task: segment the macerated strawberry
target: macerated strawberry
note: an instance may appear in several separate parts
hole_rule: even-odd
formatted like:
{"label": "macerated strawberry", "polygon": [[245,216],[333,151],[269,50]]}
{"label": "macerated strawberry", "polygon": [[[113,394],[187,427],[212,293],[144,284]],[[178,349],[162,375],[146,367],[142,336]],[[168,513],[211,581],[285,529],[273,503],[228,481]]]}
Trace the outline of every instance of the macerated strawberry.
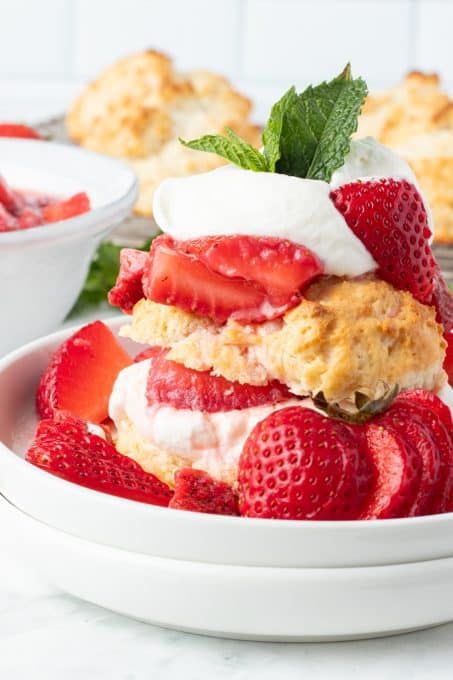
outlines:
{"label": "macerated strawberry", "polygon": [[423,201],[416,187],[405,180],[382,179],[366,181],[356,181],[345,185],[331,192],[330,196],[335,206],[343,216],[349,227],[362,242],[378,264],[378,276],[400,289],[410,291],[416,299],[425,304],[431,304],[434,290],[433,280],[437,269],[437,265],[431,251],[429,240],[431,234]]}
{"label": "macerated strawberry", "polygon": [[375,485],[360,515],[360,519],[380,519],[404,517],[412,506],[419,491],[421,476],[421,461],[418,452],[409,445],[403,436],[386,423],[381,424],[381,416],[365,425],[367,452],[376,471]]}
{"label": "macerated strawberry", "polygon": [[149,253],[133,249],[123,248],[120,254],[120,267],[117,279],[115,285],[108,294],[108,300],[111,305],[120,307],[123,312],[130,314],[138,301],[144,297],[142,280],[146,263],[149,257]]}
{"label": "macerated strawberry", "polygon": [[410,446],[418,453],[421,463],[421,477],[418,491],[412,504],[407,510],[407,516],[415,516],[429,514],[444,485],[444,478],[441,468],[441,454],[429,425],[419,415],[418,408],[409,402],[395,401],[381,419],[381,424],[389,424],[392,429],[400,434],[406,442]]}
{"label": "macerated strawberry", "polygon": [[231,280],[211,271],[194,256],[184,254],[171,247],[167,237],[158,237],[153,243],[151,250],[151,263],[147,268],[143,280],[143,288],[147,298],[163,304],[174,305],[188,311],[209,317],[222,323],[235,313],[248,315],[251,319],[255,317],[261,320],[266,317],[261,310],[265,300],[265,293],[260,287],[253,283],[235,279]]}
{"label": "macerated strawberry", "polygon": [[271,304],[277,306],[284,305],[305,286],[323,272],[323,266],[315,254],[307,248],[286,239],[270,237],[256,237],[239,235],[202,238],[179,242],[176,247],[185,253],[195,255],[213,271],[229,278],[239,278],[257,283],[265,290]]}
{"label": "macerated strawberry", "polygon": [[99,320],[81,328],[58,348],[52,357],[48,366],[42,374],[37,391],[37,406],[39,414],[42,418],[52,418],[56,411],[65,411],[75,416],[97,423],[102,421],[108,416],[108,404],[113,385],[119,372],[133,361],[115,338],[109,329]]}
{"label": "macerated strawberry", "polygon": [[85,192],[80,192],[67,199],[57,203],[53,203],[48,205],[43,208],[42,212],[45,223],[51,223],[69,219],[90,211],[90,200]]}
{"label": "macerated strawberry", "polygon": [[226,482],[213,479],[209,474],[201,470],[190,468],[181,468],[175,472],[175,492],[168,506],[175,509],[206,513],[225,515],[239,515],[237,496]]}
{"label": "macerated strawberry", "polygon": [[42,139],[42,137],[38,131],[34,129],[29,126],[23,124],[9,123],[0,123],[0,137],[26,138],[33,139]]}
{"label": "macerated strawberry", "polygon": [[26,454],[26,460],[36,466],[56,476],[85,487],[120,497],[156,505],[167,506],[173,494],[169,487],[152,474],[144,471],[135,461],[119,452],[103,438],[88,432],[86,424],[71,417],[66,418],[60,414],[56,419],[40,421],[33,443]]}
{"label": "macerated strawberry", "polygon": [[21,207],[21,203],[20,199],[12,189],[8,185],[4,179],[0,175],[0,205],[3,205],[6,210],[12,216],[16,215],[19,211]]}
{"label": "macerated strawberry", "polygon": [[146,393],[147,400],[150,405],[158,403],[180,409],[187,409],[205,412],[213,412],[237,410],[251,407],[277,403],[288,399],[292,396],[287,387],[277,381],[273,381],[265,386],[256,386],[228,381],[224,377],[211,375],[209,371],[197,371],[175,362],[167,359],[164,351],[153,358],[148,377]]}
{"label": "macerated strawberry", "polygon": [[351,427],[306,408],[295,406],[281,409],[270,415],[255,426],[245,443],[239,461],[238,483],[239,487],[239,505],[242,516],[281,519],[338,520],[358,518],[372,487],[374,471],[362,449],[360,437],[354,435],[360,426]]}

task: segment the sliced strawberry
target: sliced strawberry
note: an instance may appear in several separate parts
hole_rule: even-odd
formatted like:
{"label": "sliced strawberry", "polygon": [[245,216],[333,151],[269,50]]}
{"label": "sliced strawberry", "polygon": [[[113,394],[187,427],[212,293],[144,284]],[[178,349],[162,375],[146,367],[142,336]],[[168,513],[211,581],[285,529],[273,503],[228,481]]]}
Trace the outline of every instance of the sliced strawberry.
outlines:
{"label": "sliced strawberry", "polygon": [[72,218],[89,211],[90,209],[90,200],[85,192],[81,192],[65,200],[45,206],[42,211],[44,220],[47,223],[51,223],[66,220]]}
{"label": "sliced strawberry", "polygon": [[281,313],[272,309],[270,304],[265,308],[266,297],[265,292],[257,284],[237,279],[229,279],[209,270],[197,257],[177,251],[173,246],[172,240],[165,236],[156,238],[151,249],[151,256],[143,278],[143,288],[147,298],[159,303],[170,305],[211,318],[218,322],[223,323],[230,317],[243,322],[261,321]]}
{"label": "sliced strawberry", "polygon": [[142,281],[145,265],[149,257],[149,253],[133,249],[123,248],[120,254],[120,267],[117,279],[115,285],[108,294],[108,300],[111,305],[120,307],[121,310],[126,313],[131,313],[135,304],[144,297]]}
{"label": "sliced strawberry", "polygon": [[440,457],[441,466],[439,476],[439,484],[429,512],[433,514],[445,512],[448,506],[448,500],[453,490],[453,425],[449,408],[433,393],[422,389],[403,391],[397,398],[395,405],[399,403],[409,404],[413,408],[417,408],[419,419],[429,430],[436,444]]}
{"label": "sliced strawberry", "polygon": [[447,343],[446,353],[444,361],[443,367],[446,372],[448,376],[448,381],[450,385],[453,385],[453,332],[447,332],[444,337]]}
{"label": "sliced strawberry", "polygon": [[358,181],[345,185],[331,192],[330,196],[336,208],[340,211],[349,227],[365,246],[378,264],[378,275],[397,288],[409,291],[422,303],[431,304],[433,292],[433,280],[437,265],[431,251],[429,240],[431,234],[422,198],[415,186],[405,180],[383,179],[382,180]]}
{"label": "sliced strawberry", "polygon": [[230,486],[225,482],[213,479],[210,475],[203,471],[190,468],[181,468],[175,472],[175,492],[169,504],[171,508],[190,511],[224,515],[239,515],[237,497]]}
{"label": "sliced strawberry", "polygon": [[0,203],[13,216],[19,213],[21,206],[21,202],[19,198],[16,194],[8,185],[4,179],[0,175]]}
{"label": "sliced strawberry", "polygon": [[433,294],[431,303],[436,309],[438,322],[443,325],[445,333],[448,333],[453,330],[453,297],[451,292],[439,267],[437,266],[433,281]]}
{"label": "sliced strawberry", "polygon": [[421,462],[418,452],[410,446],[400,433],[392,429],[387,423],[381,424],[381,416],[366,425],[366,433],[367,451],[377,473],[375,486],[361,514],[360,519],[380,519],[400,517],[404,517],[412,506],[418,493],[421,479]]}
{"label": "sliced strawberry", "polygon": [[429,514],[438,497],[439,493],[443,488],[445,480],[441,470],[441,455],[434,437],[431,432],[429,425],[420,415],[417,406],[411,405],[408,400],[405,404],[402,400],[393,404],[381,419],[381,423],[388,423],[392,429],[399,433],[405,440],[418,454],[422,464],[419,490],[412,505],[407,512],[407,516],[415,516]]}
{"label": "sliced strawberry", "polygon": [[210,270],[229,278],[239,278],[259,284],[266,292],[272,305],[277,306],[284,305],[306,285],[323,272],[322,263],[309,249],[285,239],[269,237],[257,237],[233,235],[231,236],[209,237],[179,242],[177,247],[183,252],[197,256]]}
{"label": "sliced strawberry", "polygon": [[448,432],[453,435],[453,421],[449,407],[435,394],[432,392],[418,387],[417,389],[407,390],[400,392],[395,400],[398,402],[404,401],[412,404],[417,403],[424,409],[434,412],[440,419]]}
{"label": "sliced strawberry", "polygon": [[32,445],[26,454],[26,460],[36,466],[56,476],[88,488],[117,496],[155,505],[167,506],[173,494],[169,487],[152,474],[146,472],[132,459],[119,453],[111,444],[101,437],[89,433],[85,424],[71,417],[66,419],[60,415],[54,420],[43,420],[39,425]]}
{"label": "sliced strawberry", "polygon": [[33,139],[42,139],[42,136],[34,129],[29,126],[21,124],[9,123],[0,123],[0,137],[26,138]]}
{"label": "sliced strawberry", "polygon": [[54,354],[48,366],[41,376],[37,391],[37,406],[39,414],[42,418],[51,418],[58,409],[76,416],[98,424],[108,416],[108,403],[115,379],[121,370],[132,363],[132,360],[119,344],[109,329],[100,320],[83,327],[61,345]]}
{"label": "sliced strawberry", "polygon": [[167,352],[163,348],[156,346],[151,346],[141,352],[134,357],[134,363],[137,363],[146,360],[150,358],[154,358],[158,356],[163,353],[165,354]]}
{"label": "sliced strawberry", "polygon": [[296,406],[284,408],[273,413],[256,425],[244,445],[240,458],[238,476],[240,513],[244,516],[280,519],[341,520],[357,518],[370,492],[374,472],[361,446],[360,426],[351,427],[306,408]]}
{"label": "sliced strawberry", "polygon": [[227,381],[224,377],[211,375],[209,371],[197,371],[165,358],[165,352],[153,358],[148,377],[146,395],[149,405],[158,403],[180,409],[187,409],[205,412],[213,412],[237,410],[257,406],[281,402],[291,397],[287,387],[277,381],[273,381],[265,386],[256,386]]}

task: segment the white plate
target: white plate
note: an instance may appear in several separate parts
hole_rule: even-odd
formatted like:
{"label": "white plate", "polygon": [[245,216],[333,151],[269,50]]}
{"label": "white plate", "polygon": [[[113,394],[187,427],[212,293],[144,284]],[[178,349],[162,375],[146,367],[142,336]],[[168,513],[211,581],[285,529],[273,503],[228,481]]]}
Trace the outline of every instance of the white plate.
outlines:
{"label": "white plate", "polygon": [[308,640],[340,640],[391,634],[435,625],[453,619],[453,558],[404,565],[337,569],[311,569],[234,566],[175,560],[137,554],[103,546],[73,537],[28,517],[4,500],[0,500],[0,524],[7,521],[17,537],[16,548],[19,557],[39,570],[58,588],[80,598],[134,618],[168,627],[204,634],[236,638],[285,641]]}
{"label": "white plate", "polygon": [[[453,556],[453,514],[407,519],[361,522],[297,522],[225,517],[165,509],[118,498],[86,489],[57,478],[25,462],[22,456],[35,428],[34,397],[37,382],[53,351],[75,329],[62,331],[35,342],[0,360],[0,491],[15,505],[38,520],[74,535],[95,542],[149,555],[199,562],[270,567],[352,567],[417,562]],[[108,323],[115,332],[124,321],[123,317]],[[133,344],[124,341],[125,346],[132,350]]]}

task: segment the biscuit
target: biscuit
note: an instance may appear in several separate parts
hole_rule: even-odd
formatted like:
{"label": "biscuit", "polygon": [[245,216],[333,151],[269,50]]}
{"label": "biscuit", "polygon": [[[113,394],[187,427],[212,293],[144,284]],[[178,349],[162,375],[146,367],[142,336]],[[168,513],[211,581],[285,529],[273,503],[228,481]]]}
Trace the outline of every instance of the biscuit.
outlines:
{"label": "biscuit", "polygon": [[253,145],[260,146],[260,129],[250,122],[251,101],[233,89],[226,79],[210,72],[196,71],[184,75],[176,72],[169,57],[152,49],[124,58],[107,68],[97,79],[90,83],[73,103],[66,118],[66,127],[71,138],[84,147],[118,157],[131,165],[139,178],[140,192],[135,210],[140,215],[151,216],[153,192],[164,178],[206,171],[224,164],[224,160],[215,155],[189,150],[179,143],[178,138],[191,139],[206,134],[222,133],[228,125]]}

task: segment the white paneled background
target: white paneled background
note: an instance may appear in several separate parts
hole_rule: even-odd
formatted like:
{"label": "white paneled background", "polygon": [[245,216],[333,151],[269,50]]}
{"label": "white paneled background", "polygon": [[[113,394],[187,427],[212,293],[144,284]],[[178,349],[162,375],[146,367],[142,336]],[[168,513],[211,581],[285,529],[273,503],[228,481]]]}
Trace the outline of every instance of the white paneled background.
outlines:
{"label": "white paneled background", "polygon": [[446,88],[453,93],[453,0],[0,0],[0,118],[40,119],[63,111],[81,86],[117,57],[148,47],[164,50],[173,56],[180,69],[209,68],[225,74],[255,101],[255,119],[262,120],[273,100],[292,83],[301,86],[336,74],[349,59],[355,72],[365,76],[371,88],[381,88],[396,82],[408,69],[435,70],[442,75]]}

